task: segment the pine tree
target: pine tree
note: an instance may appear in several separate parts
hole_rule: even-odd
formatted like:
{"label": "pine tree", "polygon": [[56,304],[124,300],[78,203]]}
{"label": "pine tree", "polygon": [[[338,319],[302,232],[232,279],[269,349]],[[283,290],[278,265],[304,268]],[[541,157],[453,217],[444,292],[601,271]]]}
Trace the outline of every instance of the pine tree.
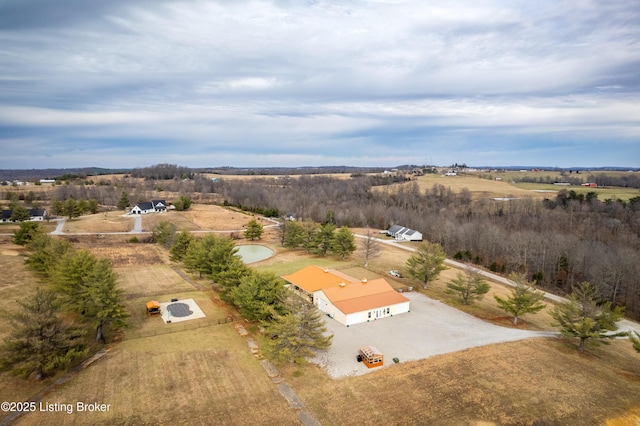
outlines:
{"label": "pine tree", "polygon": [[343,226],[334,234],[331,246],[333,252],[338,255],[343,259],[352,254],[356,249],[355,238],[353,234],[347,226]]}
{"label": "pine tree", "polygon": [[425,241],[418,246],[416,253],[409,258],[406,263],[409,274],[423,283],[423,287],[426,288],[428,282],[434,280],[442,271],[447,269],[444,263],[446,256],[442,248],[439,244]]}
{"label": "pine tree", "polygon": [[13,240],[15,244],[24,246],[29,244],[32,241],[40,236],[45,235],[39,223],[35,222],[23,222],[19,224],[19,229],[14,231],[14,236]]}
{"label": "pine tree", "polygon": [[551,315],[557,323],[553,324],[558,327],[563,335],[570,338],[579,338],[579,349],[582,353],[588,340],[596,344],[600,342],[607,343],[604,339],[608,339],[625,336],[627,332],[611,333],[617,329],[616,322],[622,319],[624,308],[619,306],[612,309],[610,302],[599,304],[594,286],[587,282],[583,282],[574,287],[566,303],[557,304],[551,311]]}
{"label": "pine tree", "polygon": [[93,324],[96,329],[96,341],[106,342],[104,335],[104,328],[121,328],[126,326],[129,314],[123,303],[123,297],[121,288],[117,284],[117,277],[110,264],[106,259],[100,259],[95,265],[89,276],[89,285],[85,288],[84,295],[86,301],[84,304],[86,308],[84,315],[87,321]]}
{"label": "pine tree", "polygon": [[462,273],[457,273],[457,278],[451,280],[447,285],[446,293],[451,294],[458,293],[461,297],[463,301],[463,304],[467,305],[471,303],[475,300],[481,300],[491,287],[480,275],[468,269],[465,277]]}
{"label": "pine tree", "polygon": [[274,321],[267,325],[266,331],[272,338],[266,340],[265,347],[266,354],[271,358],[283,362],[303,363],[306,357],[315,355],[314,350],[325,350],[330,347],[333,336],[327,335],[322,313],[314,306],[300,299],[296,296],[291,296],[287,304],[290,312],[283,315],[275,315]]}
{"label": "pine tree", "polygon": [[74,359],[84,356],[87,351],[85,347],[79,340],[83,333],[78,329],[67,325],[59,316],[59,312],[55,294],[49,290],[37,289],[35,295],[26,301],[17,302],[23,310],[9,317],[13,330],[0,348],[0,371],[10,371],[16,375],[27,378],[33,375],[39,380],[55,371],[66,367]]}
{"label": "pine tree", "polygon": [[174,241],[175,241],[176,227],[173,223],[163,220],[158,223],[153,229],[152,236],[153,240],[159,244],[167,248],[172,246]]}
{"label": "pine tree", "polygon": [[17,222],[21,222],[30,220],[30,214],[28,210],[22,205],[17,203],[13,203],[11,207],[11,214],[9,218],[12,221]]}
{"label": "pine tree", "polygon": [[327,252],[331,250],[334,239],[334,235],[336,227],[333,223],[327,222],[319,227],[318,231],[315,235],[315,252],[322,256],[326,256]]}
{"label": "pine tree", "polygon": [[302,226],[299,222],[292,221],[288,221],[285,226],[283,238],[283,246],[288,248],[295,249],[302,245],[304,241],[304,230]]}
{"label": "pine tree", "polygon": [[185,229],[176,235],[175,241],[171,247],[170,251],[171,255],[171,260],[175,262],[182,261],[190,245],[194,240],[194,238],[190,232]]}
{"label": "pine tree", "polygon": [[260,239],[263,233],[263,226],[254,218],[249,221],[246,226],[246,229],[244,233],[245,238],[249,239],[252,241],[256,239]]}
{"label": "pine tree", "polygon": [[125,209],[130,206],[130,202],[128,196],[128,194],[123,190],[117,204],[118,209],[124,210]]}
{"label": "pine tree", "polygon": [[232,295],[233,303],[238,306],[242,315],[249,320],[270,321],[277,314],[282,314],[286,313],[286,309],[283,304],[287,290],[284,286],[282,279],[270,272],[253,272],[241,278],[238,286],[231,291]]}
{"label": "pine tree", "polygon": [[508,298],[504,299],[496,295],[494,297],[499,306],[508,313],[514,315],[513,323],[517,326],[519,317],[529,313],[534,314],[547,307],[542,301],[544,298],[544,293],[536,290],[533,286],[527,285],[526,278],[521,275],[511,275],[509,278],[516,284],[511,289],[511,294]]}

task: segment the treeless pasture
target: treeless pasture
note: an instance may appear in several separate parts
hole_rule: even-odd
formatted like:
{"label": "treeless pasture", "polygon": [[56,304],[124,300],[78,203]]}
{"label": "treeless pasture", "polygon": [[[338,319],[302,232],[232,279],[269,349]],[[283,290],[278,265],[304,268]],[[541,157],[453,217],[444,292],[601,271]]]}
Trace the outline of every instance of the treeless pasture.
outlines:
{"label": "treeless pasture", "polygon": [[163,264],[168,262],[168,256],[166,250],[155,244],[119,243],[114,243],[100,244],[95,243],[91,244],[78,244],[79,247],[87,249],[98,257],[109,259],[114,267],[121,267],[145,265],[147,266]]}
{"label": "treeless pasture", "polygon": [[25,252],[23,247],[12,244],[2,244],[0,247],[0,269],[2,272],[2,278],[0,281],[0,340],[11,331],[7,315],[20,309],[16,302],[18,300],[23,300],[29,297],[35,290],[39,283],[39,278],[29,270],[24,263],[25,258],[24,256]]}
{"label": "treeless pasture", "polygon": [[[435,185],[441,185],[451,189],[454,193],[458,193],[465,189],[469,190],[473,199],[490,198],[543,198],[548,197],[548,194],[540,193],[525,189],[519,188],[505,181],[499,181],[483,179],[476,175],[445,176],[432,174],[415,177],[412,181],[417,183],[421,193],[431,188]],[[391,189],[395,188],[399,185],[406,185],[406,183],[391,185]],[[378,187],[379,191],[386,187]]]}
{"label": "treeless pasture", "polygon": [[66,220],[63,230],[63,232],[74,233],[90,233],[127,232],[133,228],[133,219],[124,215],[122,211],[107,212],[81,216],[70,220]]}
{"label": "treeless pasture", "polygon": [[193,204],[188,210],[179,212],[177,211],[170,211],[160,214],[152,214],[142,215],[143,227],[146,231],[152,231],[157,224],[162,221],[167,221],[175,224],[177,230],[200,231],[212,230],[219,231],[242,231],[244,227],[250,220],[254,218],[264,226],[272,223],[263,218],[254,216],[252,214],[239,211],[235,209],[222,207],[215,205]]}
{"label": "treeless pasture", "polygon": [[46,403],[83,401],[111,404],[109,411],[102,413],[28,413],[16,423],[21,425],[64,424],[94,425],[109,424],[208,424],[234,425],[257,424],[271,425],[298,424],[296,414],[287,404],[258,362],[250,353],[243,338],[238,335],[231,323],[176,333],[125,341],[120,343],[98,362],[80,373],[75,379],[45,398]]}
{"label": "treeless pasture", "polygon": [[119,277],[119,282],[126,296],[136,295],[137,296],[151,296],[184,292],[193,291],[195,288],[174,271],[170,265],[162,265],[135,265],[113,268]]}

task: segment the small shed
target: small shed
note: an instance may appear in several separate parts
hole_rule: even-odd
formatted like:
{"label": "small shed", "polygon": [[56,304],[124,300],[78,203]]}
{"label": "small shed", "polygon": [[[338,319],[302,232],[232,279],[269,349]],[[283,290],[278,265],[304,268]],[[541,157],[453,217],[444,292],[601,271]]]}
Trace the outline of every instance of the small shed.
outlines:
{"label": "small shed", "polygon": [[360,348],[360,353],[362,357],[362,362],[369,368],[377,367],[379,366],[383,366],[384,356],[378,349],[372,346],[365,346]]}
{"label": "small shed", "polygon": [[146,304],[147,315],[149,316],[156,315],[161,315],[161,310],[160,303],[156,301],[148,301]]}

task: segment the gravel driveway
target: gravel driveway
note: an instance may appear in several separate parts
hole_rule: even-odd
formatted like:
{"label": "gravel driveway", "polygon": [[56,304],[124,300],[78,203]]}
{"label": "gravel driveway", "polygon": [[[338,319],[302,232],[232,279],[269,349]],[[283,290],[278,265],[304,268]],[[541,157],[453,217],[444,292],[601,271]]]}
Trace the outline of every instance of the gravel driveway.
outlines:
{"label": "gravel driveway", "polygon": [[[520,330],[497,326],[486,322],[418,293],[403,293],[411,302],[411,312],[378,320],[346,327],[327,317],[326,324],[328,331],[334,334],[332,346],[328,351],[317,356],[312,361],[324,367],[332,378],[360,375],[394,365],[393,358],[397,357],[402,362],[427,358],[435,355],[458,351],[472,347],[536,337],[558,336],[556,332],[544,332]],[[371,369],[355,360],[360,347],[368,345],[373,346],[382,351],[385,357],[385,366]]]}

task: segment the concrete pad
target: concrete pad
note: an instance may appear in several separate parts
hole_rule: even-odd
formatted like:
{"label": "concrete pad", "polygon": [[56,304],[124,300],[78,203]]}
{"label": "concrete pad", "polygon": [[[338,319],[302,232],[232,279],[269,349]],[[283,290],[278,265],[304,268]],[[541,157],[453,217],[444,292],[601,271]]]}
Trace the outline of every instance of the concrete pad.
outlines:
{"label": "concrete pad", "polygon": [[[458,351],[473,347],[536,337],[558,336],[556,332],[538,332],[501,327],[488,323],[419,293],[403,293],[411,302],[411,312],[346,327],[334,320],[326,318],[327,330],[335,335],[329,351],[319,353],[312,361],[323,367],[332,378],[360,375],[377,371],[395,365],[392,358],[397,357],[402,362],[422,359],[441,354]],[[384,366],[369,369],[362,362],[357,362],[356,357],[361,346],[376,346],[384,355]]]}
{"label": "concrete pad", "polygon": [[[160,303],[161,311],[161,317],[165,323],[173,323],[191,320],[205,317],[205,315],[193,299],[183,299],[176,302],[166,302]],[[187,314],[184,316],[171,315],[172,310],[178,314],[178,311],[182,315]],[[181,309],[174,309],[179,308]]]}

